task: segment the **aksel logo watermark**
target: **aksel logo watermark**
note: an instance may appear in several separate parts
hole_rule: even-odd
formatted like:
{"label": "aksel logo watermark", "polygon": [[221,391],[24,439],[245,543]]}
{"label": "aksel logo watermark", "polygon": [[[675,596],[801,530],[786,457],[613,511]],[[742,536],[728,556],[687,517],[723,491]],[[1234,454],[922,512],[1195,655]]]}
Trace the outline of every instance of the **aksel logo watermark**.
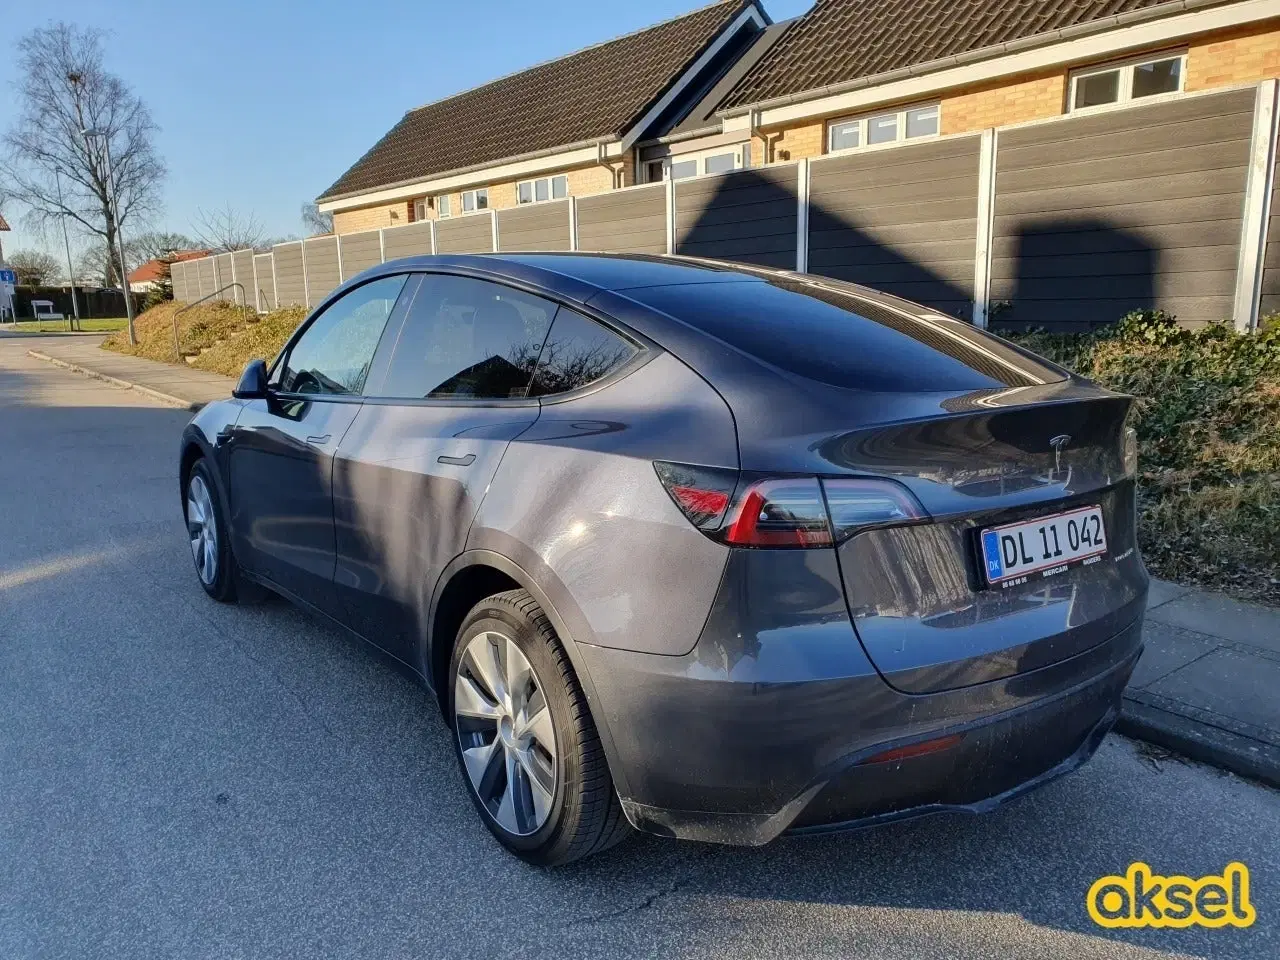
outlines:
{"label": "aksel logo watermark", "polygon": [[1184,928],[1195,925],[1213,928],[1250,926],[1256,920],[1256,911],[1250,900],[1249,871],[1243,863],[1233,862],[1227,865],[1221,876],[1211,875],[1196,879],[1178,875],[1165,877],[1155,874],[1146,863],[1136,862],[1130,865],[1124,876],[1105,876],[1093,883],[1088,892],[1086,903],[1090,917],[1099,925],[1109,928],[1171,927]]}

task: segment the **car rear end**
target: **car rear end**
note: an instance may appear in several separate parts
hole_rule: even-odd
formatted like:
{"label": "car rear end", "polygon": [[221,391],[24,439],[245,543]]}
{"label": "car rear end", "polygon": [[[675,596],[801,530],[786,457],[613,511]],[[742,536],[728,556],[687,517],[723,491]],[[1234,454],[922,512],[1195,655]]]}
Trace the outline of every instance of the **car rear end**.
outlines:
{"label": "car rear end", "polygon": [[[738,427],[739,468],[659,460],[654,474],[691,525],[729,552],[719,592],[693,651],[679,658],[594,648],[586,654],[624,768],[632,822],[655,832],[730,842],[761,843],[783,831],[841,828],[943,810],[984,810],[1080,765],[1093,753],[1117,715],[1122,690],[1139,655],[1148,579],[1137,548],[1135,505],[1136,440],[1126,421],[1132,403],[951,318],[849,285],[783,274],[740,283],[643,289],[605,296],[601,304],[644,331],[703,375],[728,402]],[[665,322],[645,322],[647,311],[658,311]]]}

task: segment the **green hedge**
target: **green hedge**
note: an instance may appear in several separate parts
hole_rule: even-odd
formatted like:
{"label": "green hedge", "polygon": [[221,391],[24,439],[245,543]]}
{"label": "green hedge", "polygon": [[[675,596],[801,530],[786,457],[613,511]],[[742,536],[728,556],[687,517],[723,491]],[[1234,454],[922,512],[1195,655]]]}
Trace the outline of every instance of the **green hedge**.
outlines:
{"label": "green hedge", "polygon": [[1040,330],[1006,337],[1090,379],[1138,398],[1136,423],[1140,445],[1140,543],[1149,567],[1158,576],[1206,585],[1265,602],[1280,604],[1280,322],[1270,317],[1257,335],[1240,335],[1219,324],[1194,331],[1180,328],[1169,314],[1155,311],[1130,314],[1115,326],[1088,334],[1051,334]]}

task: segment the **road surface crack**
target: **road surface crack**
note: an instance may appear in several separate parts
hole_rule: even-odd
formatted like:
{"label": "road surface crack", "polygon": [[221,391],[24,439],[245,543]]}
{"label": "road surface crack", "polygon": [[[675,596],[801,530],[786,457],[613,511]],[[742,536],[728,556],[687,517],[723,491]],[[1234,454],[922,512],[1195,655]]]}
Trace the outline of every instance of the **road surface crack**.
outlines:
{"label": "road surface crack", "polygon": [[665,898],[677,892],[688,883],[688,878],[676,878],[665,886],[652,891],[637,902],[615,909],[587,915],[570,920],[565,926],[574,927],[608,921],[642,912],[651,908]]}

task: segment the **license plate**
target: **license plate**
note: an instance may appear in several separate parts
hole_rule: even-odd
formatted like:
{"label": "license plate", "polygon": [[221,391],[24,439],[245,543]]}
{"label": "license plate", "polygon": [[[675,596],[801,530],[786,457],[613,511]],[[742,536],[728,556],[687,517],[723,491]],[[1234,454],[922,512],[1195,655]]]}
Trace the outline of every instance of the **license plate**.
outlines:
{"label": "license plate", "polygon": [[1090,506],[1054,515],[1002,526],[984,529],[980,535],[987,582],[991,584],[1003,583],[1037,573],[1048,576],[1061,572],[1071,565],[1107,553],[1106,536],[1100,506]]}

